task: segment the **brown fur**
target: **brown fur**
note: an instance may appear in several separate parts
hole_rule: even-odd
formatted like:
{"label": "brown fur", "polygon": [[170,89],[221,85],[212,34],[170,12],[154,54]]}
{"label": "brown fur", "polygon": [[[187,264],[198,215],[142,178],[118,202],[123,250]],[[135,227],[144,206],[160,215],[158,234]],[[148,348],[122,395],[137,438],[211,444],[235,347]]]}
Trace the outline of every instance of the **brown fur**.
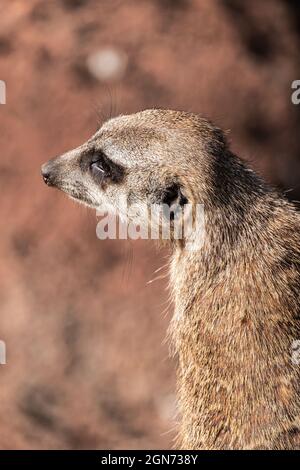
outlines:
{"label": "brown fur", "polygon": [[[200,256],[176,251],[172,263],[172,284],[175,301],[175,314],[171,327],[171,334],[179,357],[178,392],[182,421],[180,434],[182,447],[214,449],[232,448],[293,448],[295,444],[296,429],[300,435],[300,414],[299,365],[293,365],[291,359],[291,343],[299,334],[299,218],[291,206],[272,195],[268,195],[254,205],[249,224],[239,242],[233,248],[226,241],[222,246],[215,244],[220,232],[218,225],[209,226],[206,244]],[[258,217],[260,209],[262,218]]]}
{"label": "brown fur", "polygon": [[[107,122],[94,137],[81,147],[51,163],[51,172],[55,174],[52,184],[94,207],[105,197],[109,206],[116,207],[115,198],[117,193],[124,192],[129,200],[154,201],[170,183],[176,181],[185,197],[191,203],[205,203],[206,235],[204,245],[200,251],[187,251],[183,243],[174,243],[171,265],[171,287],[175,305],[175,313],[170,326],[170,336],[178,362],[178,396],[181,419],[178,442],[179,447],[190,449],[291,449],[300,447],[300,365],[293,364],[291,357],[291,342],[300,338],[300,216],[293,206],[271,189],[236,157],[229,150],[222,132],[207,121],[191,114],[172,111],[150,110],[130,116],[122,116]],[[102,148],[117,165],[124,164],[126,177],[120,184],[109,184],[102,193],[88,174],[80,174],[77,161],[96,144],[96,148]]]}

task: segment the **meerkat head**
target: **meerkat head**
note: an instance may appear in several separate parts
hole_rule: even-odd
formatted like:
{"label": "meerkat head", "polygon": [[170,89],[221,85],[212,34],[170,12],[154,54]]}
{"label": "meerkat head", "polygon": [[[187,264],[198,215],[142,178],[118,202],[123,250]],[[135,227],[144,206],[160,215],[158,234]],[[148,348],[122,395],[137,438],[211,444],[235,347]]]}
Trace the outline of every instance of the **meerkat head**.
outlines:
{"label": "meerkat head", "polygon": [[127,217],[139,224],[149,215],[148,208],[152,205],[163,205],[171,208],[170,217],[174,218],[179,208],[188,203],[192,204],[204,202],[210,173],[209,169],[212,160],[221,149],[225,148],[223,134],[208,121],[195,115],[183,112],[162,110],[147,110],[131,115],[121,116],[108,120],[89,140],[79,147],[51,160],[42,166],[42,174],[46,184],[57,188],[67,193],[70,197],[96,209],[111,211],[122,217]]}

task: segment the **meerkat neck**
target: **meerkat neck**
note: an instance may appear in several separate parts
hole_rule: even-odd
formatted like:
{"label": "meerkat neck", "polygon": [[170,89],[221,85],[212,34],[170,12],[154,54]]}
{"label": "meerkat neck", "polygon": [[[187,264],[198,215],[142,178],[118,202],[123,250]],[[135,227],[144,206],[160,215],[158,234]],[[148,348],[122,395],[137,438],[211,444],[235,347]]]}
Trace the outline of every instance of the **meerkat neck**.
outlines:
{"label": "meerkat neck", "polygon": [[204,205],[205,217],[208,240],[204,250],[217,250],[219,257],[222,251],[224,255],[232,256],[233,247],[238,248],[240,244],[251,243],[250,238],[256,238],[259,234],[265,221],[272,212],[274,203],[276,197],[265,183],[256,173],[245,166],[243,162],[227,150],[226,158],[215,159],[211,173],[212,175]]}

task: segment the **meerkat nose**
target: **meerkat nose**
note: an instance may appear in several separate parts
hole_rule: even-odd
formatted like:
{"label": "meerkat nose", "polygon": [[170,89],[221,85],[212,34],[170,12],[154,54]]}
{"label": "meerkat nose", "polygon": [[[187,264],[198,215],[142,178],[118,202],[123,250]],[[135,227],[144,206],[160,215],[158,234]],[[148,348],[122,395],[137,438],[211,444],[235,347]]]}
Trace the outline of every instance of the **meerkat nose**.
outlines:
{"label": "meerkat nose", "polygon": [[53,173],[51,170],[51,165],[48,161],[47,163],[43,164],[41,168],[41,171],[44,182],[49,186],[52,186],[53,184]]}

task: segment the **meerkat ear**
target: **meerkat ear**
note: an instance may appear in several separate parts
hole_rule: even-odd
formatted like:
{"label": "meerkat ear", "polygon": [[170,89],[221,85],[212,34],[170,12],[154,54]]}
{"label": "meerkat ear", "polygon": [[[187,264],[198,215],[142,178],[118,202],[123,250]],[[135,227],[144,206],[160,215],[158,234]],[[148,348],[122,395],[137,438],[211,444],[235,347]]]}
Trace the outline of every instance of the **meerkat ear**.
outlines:
{"label": "meerkat ear", "polygon": [[176,182],[166,187],[163,193],[162,198],[162,202],[163,204],[167,204],[169,207],[175,203],[176,203],[182,206],[188,202],[187,198],[184,195],[181,187],[179,183]]}
{"label": "meerkat ear", "polygon": [[171,220],[173,220],[179,212],[184,205],[188,203],[188,199],[184,195],[181,187],[179,183],[174,183],[166,187],[163,193],[161,203],[169,207]]}

